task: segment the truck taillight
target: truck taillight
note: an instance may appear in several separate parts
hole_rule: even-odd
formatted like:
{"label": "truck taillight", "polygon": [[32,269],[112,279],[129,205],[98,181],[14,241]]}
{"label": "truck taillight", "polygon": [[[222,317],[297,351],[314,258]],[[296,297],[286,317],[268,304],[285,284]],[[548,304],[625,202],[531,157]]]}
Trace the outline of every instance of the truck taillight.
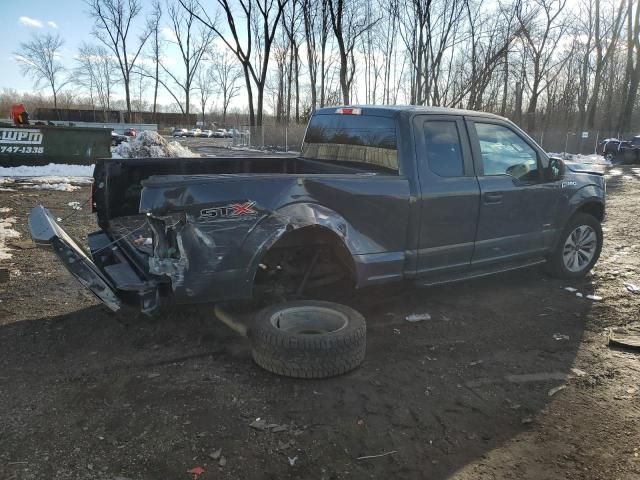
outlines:
{"label": "truck taillight", "polygon": [[342,107],[337,109],[335,113],[337,114],[348,115],[360,115],[363,113],[362,112],[361,108],[346,108]]}

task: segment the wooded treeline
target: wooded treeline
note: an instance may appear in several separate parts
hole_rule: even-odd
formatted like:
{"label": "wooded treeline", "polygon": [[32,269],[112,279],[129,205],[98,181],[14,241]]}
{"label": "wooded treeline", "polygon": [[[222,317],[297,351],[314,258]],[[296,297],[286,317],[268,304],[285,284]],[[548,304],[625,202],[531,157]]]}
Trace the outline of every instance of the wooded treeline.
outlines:
{"label": "wooded treeline", "polygon": [[[531,132],[558,129],[577,131],[588,130],[628,133],[638,129],[638,90],[640,82],[640,8],[635,0],[501,0],[489,3],[476,0],[185,0],[155,1],[145,12],[139,0],[87,0],[88,11],[94,22],[94,39],[80,47],[72,80],[97,108],[109,108],[118,91],[124,92],[127,111],[135,99],[138,108],[157,111],[159,92],[165,92],[180,112],[219,110],[226,113],[232,103],[246,105],[249,123],[260,126],[268,113],[281,123],[303,123],[314,108],[338,104],[408,104],[451,107],[490,111],[509,117]],[[38,50],[38,43],[61,47],[63,39],[38,37],[22,44],[16,55],[26,73],[33,74],[40,57],[26,58],[24,52]],[[55,97],[70,84],[61,68],[41,69],[41,80]]]}

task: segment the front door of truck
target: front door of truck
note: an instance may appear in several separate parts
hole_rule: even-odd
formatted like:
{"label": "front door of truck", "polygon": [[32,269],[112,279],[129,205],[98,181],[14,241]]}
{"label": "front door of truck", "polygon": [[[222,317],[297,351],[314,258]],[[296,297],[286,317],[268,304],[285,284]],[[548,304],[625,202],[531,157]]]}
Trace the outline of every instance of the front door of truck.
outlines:
{"label": "front door of truck", "polygon": [[468,137],[463,117],[443,115],[420,115],[413,119],[415,138],[417,169],[420,182],[419,215],[420,222],[417,258],[417,275],[431,275],[451,270],[462,270],[468,268],[472,257],[478,216],[480,192],[474,169]]}
{"label": "front door of truck", "polygon": [[480,189],[480,212],[472,262],[474,266],[541,256],[549,247],[557,227],[555,219],[558,199],[558,183],[545,181],[544,170],[548,159],[527,137],[508,123],[498,119],[468,119],[467,121]]}

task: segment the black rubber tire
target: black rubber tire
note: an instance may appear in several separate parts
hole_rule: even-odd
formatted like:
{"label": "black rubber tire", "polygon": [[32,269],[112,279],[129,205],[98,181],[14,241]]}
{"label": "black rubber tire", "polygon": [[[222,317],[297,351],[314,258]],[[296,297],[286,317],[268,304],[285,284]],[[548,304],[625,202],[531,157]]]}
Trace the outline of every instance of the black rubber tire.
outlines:
{"label": "black rubber tire", "polygon": [[[302,300],[267,307],[259,312],[247,333],[252,345],[252,355],[255,362],[264,369],[279,375],[298,378],[325,378],[343,374],[356,368],[363,362],[366,350],[366,322],[361,314],[349,307],[333,302]],[[294,333],[283,330],[272,324],[271,319],[280,312],[297,307],[314,307],[333,310],[346,317],[346,324],[338,330],[322,333]]]}
{"label": "black rubber tire", "polygon": [[[547,269],[549,273],[555,277],[568,279],[575,278],[582,278],[590,271],[598,260],[600,255],[603,243],[603,234],[601,225],[598,219],[586,213],[575,213],[567,223],[558,241],[557,247],[547,260]],[[562,253],[567,237],[580,225],[587,225],[594,229],[597,239],[596,251],[594,256],[584,269],[578,272],[573,272],[567,269],[563,262]]]}

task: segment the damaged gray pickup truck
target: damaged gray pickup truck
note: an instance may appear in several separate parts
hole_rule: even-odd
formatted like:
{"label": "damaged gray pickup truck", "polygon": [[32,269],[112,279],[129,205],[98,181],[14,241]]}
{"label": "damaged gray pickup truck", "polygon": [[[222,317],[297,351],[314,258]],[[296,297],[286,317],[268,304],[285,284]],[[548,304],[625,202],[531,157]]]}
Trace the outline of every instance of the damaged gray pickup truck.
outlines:
{"label": "damaged gray pickup truck", "polygon": [[605,183],[602,174],[592,167],[566,164],[549,156],[528,136],[508,120],[490,114],[439,108],[362,106],[318,109],[310,120],[300,155],[279,157],[103,159],[98,162],[94,171],[93,206],[100,229],[88,237],[89,254],[72,239],[42,205],[30,213],[29,228],[35,243],[49,246],[73,275],[115,312],[126,304],[149,314],[163,305],[248,299],[260,292],[295,296],[335,282],[347,282],[357,288],[405,279],[428,285],[481,276],[546,262],[554,274],[571,278],[585,275],[597,261],[602,245],[601,223],[605,212]]}

